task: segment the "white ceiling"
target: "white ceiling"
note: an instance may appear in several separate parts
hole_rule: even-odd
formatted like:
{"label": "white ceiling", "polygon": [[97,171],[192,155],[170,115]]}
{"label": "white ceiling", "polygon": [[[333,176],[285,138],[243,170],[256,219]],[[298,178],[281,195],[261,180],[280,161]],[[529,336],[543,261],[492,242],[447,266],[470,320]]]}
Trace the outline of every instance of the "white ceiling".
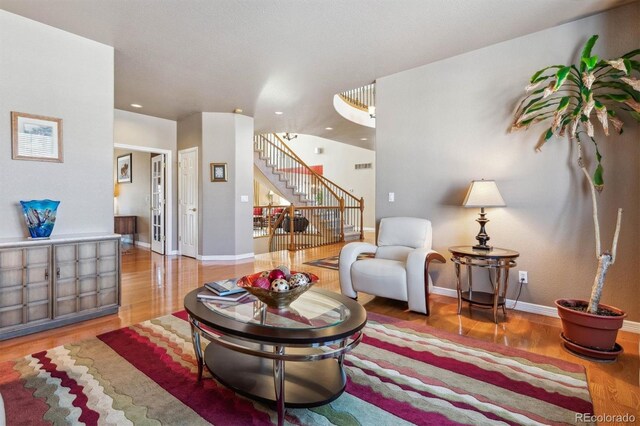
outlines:
{"label": "white ceiling", "polygon": [[[378,78],[557,25],[624,4],[630,0],[156,0],[0,0],[0,8],[115,47],[115,108],[176,120],[196,112],[231,112],[237,107],[255,118],[256,131],[284,131],[311,134],[369,148],[373,147],[375,130],[350,123],[335,113],[332,104],[332,94],[369,83]],[[142,110],[131,108],[130,103],[143,104]],[[278,117],[274,111],[284,111]]]}

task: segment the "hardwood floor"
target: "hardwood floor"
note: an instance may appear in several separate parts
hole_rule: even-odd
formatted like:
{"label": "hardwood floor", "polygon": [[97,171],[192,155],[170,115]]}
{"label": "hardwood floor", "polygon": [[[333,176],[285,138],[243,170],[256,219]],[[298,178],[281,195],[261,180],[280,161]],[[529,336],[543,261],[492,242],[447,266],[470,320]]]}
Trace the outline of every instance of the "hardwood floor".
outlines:
{"label": "hardwood floor", "polygon": [[[57,329],[0,342],[0,361],[5,361],[123,327],[182,309],[185,294],[207,281],[240,276],[286,264],[293,269],[313,272],[321,278],[318,286],[339,292],[338,272],[329,269],[302,265],[307,261],[339,254],[340,244],[290,253],[285,251],[258,255],[254,260],[240,263],[200,262],[190,258],[174,256],[163,257],[142,249],[132,249],[122,256],[122,304],[118,315],[113,315]],[[639,355],[639,335],[621,331],[617,341],[626,349],[616,363],[606,364],[590,362],[567,353],[560,345],[560,324],[558,319],[509,310],[507,320],[497,325],[493,323],[490,310],[464,308],[462,315],[456,315],[456,299],[432,294],[430,301],[431,313],[429,317],[407,311],[406,303],[361,294],[359,301],[370,311],[430,325],[438,329],[581,364],[586,367],[591,392],[597,414],[633,414],[640,423]],[[449,263],[438,267],[452,267]]]}

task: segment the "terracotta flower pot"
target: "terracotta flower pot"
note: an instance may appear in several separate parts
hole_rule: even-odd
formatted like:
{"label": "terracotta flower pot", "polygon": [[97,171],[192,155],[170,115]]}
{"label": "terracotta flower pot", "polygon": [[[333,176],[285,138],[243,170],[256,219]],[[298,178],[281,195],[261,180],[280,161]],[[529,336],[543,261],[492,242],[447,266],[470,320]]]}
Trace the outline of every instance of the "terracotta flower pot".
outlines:
{"label": "terracotta flower pot", "polygon": [[587,305],[588,301],[573,299],[559,299],[555,301],[559,315],[562,321],[563,334],[566,339],[574,343],[586,347],[606,351],[610,351],[614,350],[618,330],[622,327],[624,319],[627,315],[626,313],[617,308],[602,304],[599,305],[600,308],[605,308],[619,315],[612,316],[596,315],[585,312],[578,311],[565,306],[566,305]]}

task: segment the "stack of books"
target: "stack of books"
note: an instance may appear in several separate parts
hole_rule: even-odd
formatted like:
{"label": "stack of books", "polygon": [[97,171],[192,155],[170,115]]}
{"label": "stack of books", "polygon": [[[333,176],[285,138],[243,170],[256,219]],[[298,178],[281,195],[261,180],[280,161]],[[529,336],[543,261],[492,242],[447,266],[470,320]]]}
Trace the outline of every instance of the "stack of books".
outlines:
{"label": "stack of books", "polygon": [[238,302],[246,296],[248,295],[247,291],[243,288],[237,286],[238,279],[229,279],[227,280],[217,281],[206,283],[205,282],[203,291],[199,292],[197,296],[199,300],[230,302]]}

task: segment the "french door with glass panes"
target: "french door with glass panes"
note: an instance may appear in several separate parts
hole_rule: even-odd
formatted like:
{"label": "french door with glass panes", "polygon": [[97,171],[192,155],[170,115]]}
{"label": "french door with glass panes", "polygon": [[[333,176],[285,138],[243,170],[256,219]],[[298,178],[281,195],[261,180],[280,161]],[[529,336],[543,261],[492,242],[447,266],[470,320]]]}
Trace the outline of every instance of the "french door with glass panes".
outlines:
{"label": "french door with glass panes", "polygon": [[160,254],[165,254],[165,167],[164,154],[160,154],[151,157],[151,218],[150,222],[151,226],[151,250]]}

